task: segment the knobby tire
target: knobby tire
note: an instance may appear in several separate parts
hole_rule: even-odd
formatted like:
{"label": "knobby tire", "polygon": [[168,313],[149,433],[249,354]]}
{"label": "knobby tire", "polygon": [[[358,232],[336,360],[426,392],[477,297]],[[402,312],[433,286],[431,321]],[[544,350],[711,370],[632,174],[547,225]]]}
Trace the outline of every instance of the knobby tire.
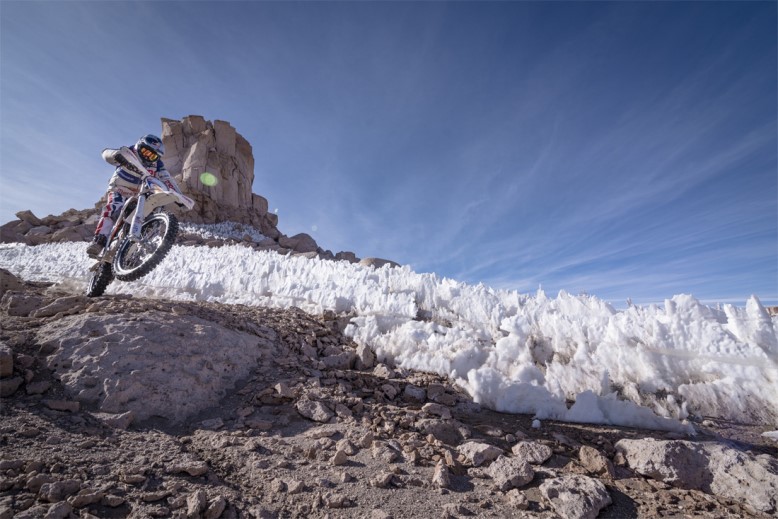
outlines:
{"label": "knobby tire", "polygon": [[156,250],[145,258],[138,264],[131,265],[134,261],[133,255],[139,254],[139,244],[125,237],[120,244],[113,262],[113,269],[116,279],[123,281],[134,281],[144,276],[153,270],[165,257],[174,243],[178,232],[178,220],[174,215],[162,212],[149,215],[141,226],[141,236],[146,237],[155,230],[155,226],[165,225],[160,237],[153,238],[158,241]]}
{"label": "knobby tire", "polygon": [[86,294],[89,297],[97,297],[102,295],[113,279],[113,273],[111,264],[106,262],[100,262],[92,276],[89,283]]}

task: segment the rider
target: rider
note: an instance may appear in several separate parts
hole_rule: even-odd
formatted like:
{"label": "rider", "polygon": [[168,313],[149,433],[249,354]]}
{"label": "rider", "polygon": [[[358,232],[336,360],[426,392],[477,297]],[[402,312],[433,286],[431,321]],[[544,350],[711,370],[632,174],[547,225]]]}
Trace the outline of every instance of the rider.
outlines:
{"label": "rider", "polygon": [[[107,242],[115,221],[127,198],[138,193],[141,187],[141,177],[127,167],[127,160],[121,155],[121,150],[111,149],[105,149],[102,153],[102,158],[111,165],[116,166],[114,173],[109,182],[107,191],[106,202],[96,229],[92,243],[87,247],[87,254],[91,257],[97,257]],[[150,175],[156,177],[172,189],[182,193],[171,175],[165,168],[161,158],[164,154],[164,146],[161,138],[147,133],[128,149],[137,156]]]}

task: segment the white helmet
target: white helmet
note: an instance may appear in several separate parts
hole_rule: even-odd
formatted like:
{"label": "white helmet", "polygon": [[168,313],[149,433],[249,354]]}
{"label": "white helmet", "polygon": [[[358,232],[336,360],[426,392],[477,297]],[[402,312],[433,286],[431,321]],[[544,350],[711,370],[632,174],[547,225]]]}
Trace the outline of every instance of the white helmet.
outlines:
{"label": "white helmet", "polygon": [[156,163],[164,154],[164,145],[161,139],[155,135],[147,134],[139,139],[135,146],[136,152],[145,166],[150,166]]}

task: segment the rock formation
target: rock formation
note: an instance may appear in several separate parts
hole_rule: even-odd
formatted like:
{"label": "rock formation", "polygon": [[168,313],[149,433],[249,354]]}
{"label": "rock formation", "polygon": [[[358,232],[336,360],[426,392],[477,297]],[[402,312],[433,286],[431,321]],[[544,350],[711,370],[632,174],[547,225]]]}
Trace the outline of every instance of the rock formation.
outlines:
{"label": "rock formation", "polygon": [[251,193],[254,176],[254,159],[251,145],[227,122],[218,120],[212,123],[199,116],[192,115],[180,120],[162,119],[162,137],[166,150],[164,161],[168,170],[178,181],[183,191],[197,202],[194,209],[181,215],[184,220],[196,223],[217,223],[227,221],[249,224],[261,230],[264,235],[274,239],[279,237],[277,215],[268,212],[268,202],[264,197]]}
{"label": "rock formation", "polygon": [[97,209],[87,209],[78,211],[73,208],[57,216],[50,215],[40,219],[30,211],[21,211],[16,214],[17,219],[0,226],[0,243],[10,243],[14,242],[25,243],[29,245],[38,245],[44,243],[74,241],[85,241],[90,240],[94,232],[98,219]]}

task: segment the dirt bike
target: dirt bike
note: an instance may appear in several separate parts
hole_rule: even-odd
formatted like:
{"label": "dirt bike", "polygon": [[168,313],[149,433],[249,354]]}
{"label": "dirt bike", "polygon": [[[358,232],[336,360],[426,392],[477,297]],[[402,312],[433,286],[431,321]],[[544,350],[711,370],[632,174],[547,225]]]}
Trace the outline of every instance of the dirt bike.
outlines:
{"label": "dirt bike", "polygon": [[134,281],[151,272],[164,258],[172,247],[178,232],[178,221],[176,216],[163,210],[164,206],[174,203],[187,209],[194,208],[194,201],[170,188],[161,181],[149,174],[134,154],[127,148],[121,148],[119,159],[122,167],[140,175],[142,179],[140,191],[125,202],[103,249],[99,254],[97,263],[90,268],[91,275],[86,294],[89,298],[102,295],[114,278],[121,281]]}

